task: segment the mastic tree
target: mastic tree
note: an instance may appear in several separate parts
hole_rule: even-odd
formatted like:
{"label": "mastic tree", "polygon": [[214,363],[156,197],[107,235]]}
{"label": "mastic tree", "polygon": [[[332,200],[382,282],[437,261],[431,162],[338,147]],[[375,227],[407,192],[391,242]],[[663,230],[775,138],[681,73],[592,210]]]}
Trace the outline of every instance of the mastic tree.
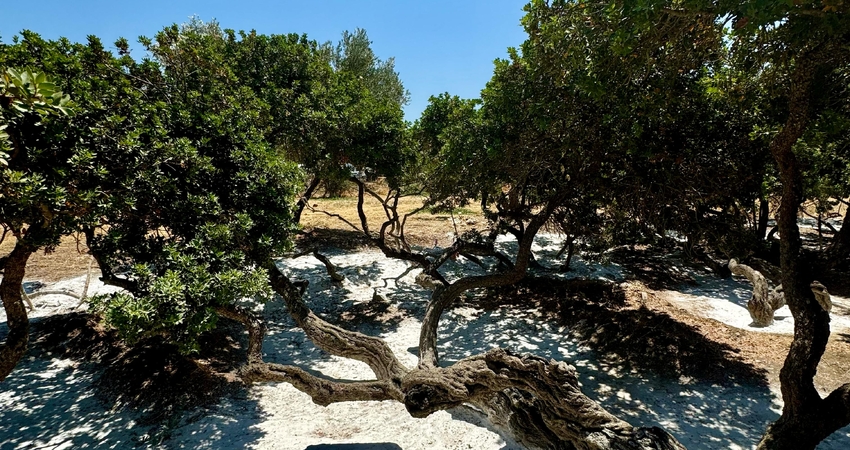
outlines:
{"label": "mastic tree", "polygon": [[[405,138],[405,127],[402,108],[409,102],[409,93],[404,87],[395,68],[394,57],[383,61],[375,55],[365,29],[357,28],[354,32],[344,31],[338,44],[324,43],[321,48],[329,58],[336,79],[335,90],[330,93],[337,108],[329,118],[334,126],[324,132],[331,140],[318,160],[311,164],[313,177],[305,193],[323,183],[326,193],[335,195],[341,193],[353,174],[361,174],[371,178],[384,177],[392,187],[397,187],[404,168],[411,161]],[[299,206],[310,198],[305,195]]]}
{"label": "mastic tree", "polygon": [[[418,154],[404,153],[399,100],[365,81],[371,67],[383,67],[364,48],[365,34],[347,35],[336,53],[297,36],[271,36],[231,32],[203,22],[167,28],[152,39],[141,40],[153,58],[135,62],[125,41],[118,40],[116,57],[92,37],[87,45],[44,41],[31,34],[2,49],[2,64],[52,73],[59,88],[75,100],[75,115],[31,121],[28,133],[4,111],[9,139],[24,142],[29,164],[17,166],[21,153],[8,157],[10,169],[24,168],[28,177],[49,180],[46,199],[17,216],[3,212],[18,228],[29,227],[3,265],[20,268],[31,251],[75,229],[83,230],[105,280],[126,290],[97,300],[94,307],[130,341],[160,334],[189,352],[196,348],[198,336],[223,316],[238,320],[248,328],[248,360],[241,373],[246,381],[287,381],[321,404],[362,400],[398,400],[417,418],[464,403],[476,404],[528,445],[558,448],[682,448],[675,438],[661,429],[635,427],[611,415],[580,391],[575,369],[564,363],[497,349],[441,367],[437,336],[442,313],[469,290],[508,285],[522,279],[530,268],[533,237],[552,222],[574,237],[599,239],[596,225],[627,221],[644,234],[680,231],[697,240],[706,240],[706,229],[735,225],[741,205],[754,205],[765,176],[765,150],[774,158],[783,188],[781,219],[783,285],[795,319],[795,338],[781,377],[786,409],[764,438],[762,448],[810,448],[847,421],[846,386],[822,400],[811,381],[828,336],[828,317],[809,293],[795,218],[805,184],[795,147],[808,130],[807,145],[829,152],[838,139],[807,124],[825,111],[811,87],[846,67],[847,27],[843,4],[723,4],[644,2],[531,1],[523,22],[530,38],[506,60],[498,62],[480,100],[463,100],[449,95],[435,96],[412,132]],[[403,258],[423,267],[418,282],[433,289],[423,320],[417,368],[404,367],[383,340],[334,326],[311,312],[297,286],[278,269],[275,257],[288,249],[297,218],[293,205],[302,175],[295,162],[312,171],[372,167],[420,185],[432,202],[449,208],[476,198],[491,218],[489,233],[460,236],[453,245],[436,254],[417,252],[403,242],[403,221],[391,199],[383,202],[388,218],[377,232],[369,228],[361,205],[369,187],[357,177],[362,231],[390,257]],[[263,325],[240,304],[278,293],[295,321],[322,350],[367,363],[376,379],[342,383],[295,367],[262,362]],[[760,117],[742,112],[736,74],[749,74],[762,83],[762,92],[784,91],[768,120],[784,119],[764,140],[751,138]],[[486,272],[449,281],[438,270],[457,253],[501,262]],[[4,273],[1,295],[24,313],[19,294],[23,271]],[[494,251],[493,240],[504,231],[517,236],[517,251],[512,258]],[[394,154],[418,157],[409,165],[393,160]],[[34,233],[48,218],[50,233]],[[709,217],[717,217],[718,225],[704,226]],[[397,199],[403,187],[392,185]]]}
{"label": "mastic tree", "polygon": [[[0,199],[3,227],[15,237],[14,249],[3,260],[2,297],[9,321],[10,333],[4,346],[0,375],[7,376],[26,349],[28,322],[21,296],[21,284],[29,256],[40,248],[49,249],[58,244],[60,237],[76,230],[113,204],[114,182],[121,170],[132,170],[132,164],[108,167],[98,157],[105,143],[119,155],[127,148],[115,143],[124,141],[130,130],[122,127],[127,123],[121,118],[131,116],[139,93],[123,72],[121,63],[103,48],[97,38],[90,38],[88,44],[73,44],[66,40],[46,41],[32,32],[23,32],[21,37],[14,37],[11,44],[0,44],[0,66],[9,76],[4,83],[3,121],[11,121],[6,129],[13,148],[3,172],[2,195]],[[60,92],[74,96],[74,114],[69,117],[64,109],[67,100]],[[15,67],[20,74],[49,73],[49,83],[43,75],[13,76]],[[54,109],[59,114],[43,114]],[[51,96],[60,103],[47,101]]]}
{"label": "mastic tree", "polygon": [[[19,184],[20,195],[3,195],[3,221],[18,238],[15,249],[5,260],[3,301],[23,312],[21,323],[15,322],[9,344],[21,351],[26,342],[26,317],[20,299],[20,283],[27,257],[38,248],[54,246],[61,235],[82,230],[106,282],[123,287],[128,291],[94,301],[95,308],[131,340],[154,334],[165,335],[188,351],[194,349],[198,334],[214,325],[217,315],[231,315],[239,298],[269,295],[265,274],[250,258],[287,249],[294,226],[290,209],[301,173],[294,163],[281,158],[266,141],[256,123],[265,107],[247,87],[239,86],[232,74],[211,65],[222,53],[198,54],[197,71],[189,74],[163,67],[153,60],[135,61],[127,54],[126,41],[117,41],[118,57],[105,50],[95,37],[86,45],[44,40],[26,31],[20,39],[2,49],[5,64],[51,71],[58,86],[74,98],[76,115],[62,120],[29,120],[41,130],[22,130],[15,121],[6,130],[20,151],[10,155],[9,169]],[[7,374],[22,352],[17,350],[14,358],[4,359]]]}
{"label": "mastic tree", "polygon": [[[687,34],[706,29],[709,34],[694,36],[683,42],[698,51],[704,42],[719,48],[728,47],[728,57],[722,58],[740,77],[729,89],[756,79],[769,102],[774,102],[776,122],[753,123],[752,132],[767,132],[767,149],[775,164],[781,186],[781,201],[778,220],[781,255],[782,285],[795,322],[795,337],[780,376],[785,407],[779,420],[769,428],[760,448],[813,448],[824,438],[849,422],[846,384],[823,399],[814,386],[813,378],[829,337],[829,314],[818,303],[810,286],[815,276],[808,268],[813,266],[805,263],[797,220],[798,211],[805,196],[805,176],[817,174],[804,170],[800,141],[822,115],[835,108],[835,100],[842,102],[844,88],[832,82],[847,68],[850,33],[846,7],[843,3],[757,1],[753,2],[613,2],[595,4],[533,1],[532,13],[541,11],[540,32],[551,31],[569,34],[586,29],[594,30],[598,22],[588,8],[597,8],[622,19],[608,34],[609,42],[622,43],[628,54],[645,55],[661,52],[667,54],[676,48],[657,41],[664,33]],[[663,64],[642,64],[652,74],[674,74],[711,67],[705,53],[685,49],[673,53],[674,65],[665,70]],[[585,57],[586,53],[565,51],[558,43],[570,40],[547,39],[542,42],[551,44],[552,66],[557,67],[565,57]],[[587,13],[585,22],[573,21],[574,28],[558,26],[559,21],[577,8]],[[728,24],[731,30],[730,38],[723,40],[721,27]],[[632,72],[626,64],[614,70],[613,75]],[[830,151],[831,142],[816,143],[821,151]]]}

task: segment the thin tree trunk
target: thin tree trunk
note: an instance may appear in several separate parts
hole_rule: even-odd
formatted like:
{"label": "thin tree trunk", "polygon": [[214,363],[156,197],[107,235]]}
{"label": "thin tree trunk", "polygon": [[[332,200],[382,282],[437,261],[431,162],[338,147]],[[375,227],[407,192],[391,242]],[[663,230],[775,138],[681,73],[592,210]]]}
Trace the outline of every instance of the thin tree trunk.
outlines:
{"label": "thin tree trunk", "polygon": [[850,206],[849,204],[843,220],[841,229],[835,234],[828,250],[831,259],[837,263],[847,258],[850,254]]}
{"label": "thin tree trunk", "polygon": [[759,198],[759,206],[757,228],[756,233],[758,240],[764,240],[766,236],[769,218],[769,212],[770,212],[768,199],[764,198]]}
{"label": "thin tree trunk", "polygon": [[308,185],[304,193],[301,197],[296,204],[295,209],[293,213],[294,221],[296,223],[300,223],[300,219],[304,209],[309,202],[313,194],[319,185],[321,181],[320,177],[314,176]]}
{"label": "thin tree trunk", "polygon": [[786,300],[795,321],[793,342],[780,373],[781,390],[784,403],[782,416],[768,428],[758,448],[798,450],[814,449],[818,443],[841,427],[850,423],[850,385],[842,386],[825,399],[821,398],[815,387],[813,379],[829,338],[829,314],[820,306],[810,288],[811,275],[806,273],[801,253],[802,242],[797,224],[797,214],[803,199],[803,186],[800,166],[792,147],[805,131],[808,120],[812,84],[816,68],[815,59],[810,55],[799,55],[792,78],[792,88],[787,122],[770,144],[771,152],[778,165],[782,187],[782,198],[777,221],[780,235],[782,282]]}
{"label": "thin tree trunk", "polygon": [[29,325],[28,318],[22,295],[22,284],[28,259],[37,248],[18,240],[12,252],[5,258],[3,266],[3,278],[0,282],[0,296],[6,313],[9,330],[6,342],[0,345],[0,381],[5,379],[24,355],[27,349]]}
{"label": "thin tree trunk", "polygon": [[573,258],[575,248],[574,241],[571,239],[568,245],[568,249],[566,261],[565,260],[564,266],[566,270],[570,270],[572,258]]}

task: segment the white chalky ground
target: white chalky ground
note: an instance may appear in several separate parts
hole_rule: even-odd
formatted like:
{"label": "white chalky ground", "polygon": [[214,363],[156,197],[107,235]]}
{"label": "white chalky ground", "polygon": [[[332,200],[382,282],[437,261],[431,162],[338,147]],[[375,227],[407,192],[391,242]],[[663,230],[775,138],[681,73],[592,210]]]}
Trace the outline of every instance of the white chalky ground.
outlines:
{"label": "white chalky ground", "polygon": [[[171,437],[158,446],[167,448],[361,450],[428,449],[518,449],[516,442],[492,429],[474,410],[463,408],[437,413],[425,419],[412,419],[401,404],[369,402],[335,404],[326,408],[313,404],[306,395],[286,384],[269,383],[251,386],[243,398],[225,398],[213,409],[189,412],[181,421],[156,429],[136,424],[141,412],[122,410],[114,411],[95,398],[90,385],[97,375],[89,364],[48,356],[27,356],[0,386],[0,449],[50,448],[54,449],[151,447],[167,433]],[[634,425],[665,427],[690,449],[752,449],[768,424],[777,418],[781,407],[777,394],[766,388],[747,385],[724,386],[664,379],[600,362],[593,352],[568,339],[566,330],[552,322],[540,321],[533,312],[504,309],[488,311],[463,306],[443,315],[440,333],[441,360],[446,364],[497,346],[568,361],[578,368],[585,392]],[[408,271],[405,263],[385,258],[378,252],[366,251],[345,254],[326,252],[347,278],[340,286],[331,284],[322,264],[310,256],[287,262],[287,270],[293,277],[311,280],[307,303],[319,314],[334,322],[345,309],[371,300],[375,290],[388,296],[393,320],[383,324],[368,321],[358,325],[359,331],[382,336],[406,365],[415,366],[420,322],[429,293],[413,283],[417,271]],[[366,364],[326,355],[312,345],[290,320],[280,302],[266,305],[263,313],[270,326],[264,347],[266,361],[293,364],[340,379],[367,379],[372,375]],[[794,328],[790,313],[778,310],[776,324],[766,329],[752,329],[745,306],[751,292],[747,281],[721,280],[693,273],[701,285],[667,293],[672,302],[691,311],[749,331],[788,333]],[[32,318],[64,313],[78,305],[75,298],[53,295],[37,298]],[[615,266],[594,266],[579,260],[570,276],[587,276],[617,280],[623,273]],[[850,329],[848,300],[834,297],[832,332]],[[821,449],[850,449],[850,430],[845,428],[820,445]],[[40,288],[81,291],[85,276]],[[544,254],[557,252],[558,242],[553,236],[542,236],[535,251]],[[447,268],[449,278],[471,268],[455,264]],[[100,294],[109,290],[93,278],[91,292]],[[5,315],[0,310],[0,328],[5,328]]]}

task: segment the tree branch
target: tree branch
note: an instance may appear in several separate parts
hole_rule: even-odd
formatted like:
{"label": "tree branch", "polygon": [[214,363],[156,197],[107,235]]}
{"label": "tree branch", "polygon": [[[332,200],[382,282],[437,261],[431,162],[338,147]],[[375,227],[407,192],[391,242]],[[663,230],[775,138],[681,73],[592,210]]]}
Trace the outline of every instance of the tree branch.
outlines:
{"label": "tree branch", "polygon": [[408,371],[398,360],[387,344],[382,339],[346,330],[331,324],[318,317],[306,306],[296,286],[284,275],[277,268],[272,260],[267,260],[264,265],[269,273],[271,286],[283,299],[291,316],[316,346],[332,354],[357,360],[366,363],[375,374],[378,380],[399,382]]}
{"label": "tree branch", "polygon": [[322,180],[318,176],[314,176],[311,180],[306,189],[303,195],[301,196],[296,204],[295,210],[293,213],[293,221],[296,223],[300,223],[300,219],[304,208],[309,205],[309,201]]}
{"label": "tree branch", "polygon": [[104,255],[97,251],[94,245],[94,228],[85,228],[84,233],[86,240],[86,244],[92,257],[94,258],[101,272],[100,279],[103,283],[124,289],[128,291],[133,292],[137,290],[138,284],[136,281],[125,278],[118,278],[113,272],[109,262]]}
{"label": "tree branch", "polygon": [[512,270],[495,274],[467,277],[460,279],[444,288],[435,290],[428,304],[420,333],[419,348],[419,369],[438,367],[437,332],[440,317],[446,308],[461,294],[471,289],[509,285],[521,280],[526,274],[530,260],[531,248],[535,235],[551,215],[560,200],[561,196],[556,194],[538,214],[533,217],[519,242],[519,247],[514,265]]}
{"label": "tree branch", "polygon": [[[614,416],[581,392],[575,369],[566,363],[546,360],[532,355],[516,355],[502,349],[495,349],[483,354],[464,359],[447,368],[430,368],[411,372],[403,381],[404,403],[409,413],[415,417],[425,417],[435,412],[470,402],[492,409],[494,396],[498,396],[504,391],[513,389],[530,394],[528,399],[521,398],[504,406],[510,411],[499,421],[511,424],[511,431],[522,441],[541,442],[539,436],[541,429],[555,441],[546,446],[569,444],[564,448],[599,449],[685,449],[671,435],[658,428],[636,428]],[[520,414],[535,422],[534,427],[510,417]]]}
{"label": "tree branch", "polygon": [[329,275],[333,281],[338,282],[342,282],[345,278],[343,275],[339,274],[336,268],[330,261],[328,258],[318,252],[318,250],[313,250],[312,255],[317,259],[324,264]]}
{"label": "tree branch", "polygon": [[247,382],[286,382],[310,396],[313,402],[322,406],[327,406],[333,403],[352,401],[381,401],[390,400],[403,401],[403,395],[398,387],[388,380],[382,381],[366,381],[344,382],[325,379],[313,375],[298,367],[267,363],[261,363],[248,365],[242,372],[242,378]]}
{"label": "tree branch", "polygon": [[349,226],[356,231],[362,231],[358,227],[340,215],[335,213],[331,213],[323,210],[319,210],[311,207],[308,203],[304,206],[312,212],[321,213],[331,217],[337,218]]}

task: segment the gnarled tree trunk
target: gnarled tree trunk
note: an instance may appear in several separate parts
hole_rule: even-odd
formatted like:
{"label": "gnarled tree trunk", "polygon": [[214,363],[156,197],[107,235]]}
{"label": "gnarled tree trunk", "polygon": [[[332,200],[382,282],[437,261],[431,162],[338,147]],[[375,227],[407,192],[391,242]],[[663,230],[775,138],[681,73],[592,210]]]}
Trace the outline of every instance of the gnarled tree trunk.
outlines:
{"label": "gnarled tree trunk", "polygon": [[614,416],[581,392],[575,368],[564,362],[548,361],[532,355],[511,353],[502,349],[494,349],[483,354],[464,359],[446,368],[415,369],[403,379],[404,405],[413,417],[425,417],[434,412],[469,403],[483,407],[494,422],[508,425],[509,430],[523,443],[544,448],[601,450],[608,449],[684,449],[669,433],[657,428],[637,428]]}
{"label": "gnarled tree trunk", "polygon": [[850,383],[838,388],[824,399],[819,395],[813,380],[829,338],[829,314],[816,300],[801,256],[802,242],[797,224],[797,215],[803,199],[803,184],[800,164],[793,151],[793,145],[804,133],[808,120],[812,84],[814,80],[818,60],[828,52],[827,48],[821,48],[818,54],[802,54],[797,57],[793,74],[788,118],[781,131],[775,136],[770,145],[771,152],[778,165],[782,187],[782,198],[777,221],[780,235],[782,282],[785,298],[794,318],[794,338],[780,374],[781,389],[784,405],[781,417],[768,428],[759,445],[758,449],[780,449],[797,450],[814,449],[819,442],[840,428],[850,423]]}
{"label": "gnarled tree trunk", "polygon": [[2,264],[3,278],[0,282],[0,294],[6,314],[9,331],[6,341],[0,345],[0,381],[4,380],[27,351],[29,324],[22,294],[22,286],[27,260],[37,248],[18,240],[12,252],[4,259]]}
{"label": "gnarled tree trunk", "polygon": [[393,400],[403,403],[412,417],[425,417],[435,412],[470,403],[484,410],[495,425],[503,427],[520,441],[531,447],[562,449],[646,449],[680,450],[685,448],[670,434],[659,428],[637,428],[614,416],[581,392],[575,368],[564,362],[548,361],[532,355],[521,355],[498,349],[462,360],[446,368],[424,363],[412,370],[402,366],[385,342],[380,339],[341,329],[315,316],[303,302],[298,291],[286,277],[276,269],[270,272],[275,290],[283,297],[292,316],[316,345],[330,353],[366,362],[372,369],[377,379],[369,381],[345,382],[323,378],[309,373],[298,367],[264,363],[258,358],[248,363],[242,372],[244,380],[253,382],[266,381],[286,382],[309,395],[315,403],[326,406],[332,403],[348,401],[378,401]]}
{"label": "gnarled tree trunk", "polygon": [[777,293],[771,293],[765,278],[761,273],[746,265],[740,264],[734,259],[729,261],[728,266],[733,274],[746,277],[753,286],[753,293],[747,304],[747,308],[755,325],[759,327],[765,327],[771,325],[774,321],[774,311],[785,305],[783,301],[778,301]]}

